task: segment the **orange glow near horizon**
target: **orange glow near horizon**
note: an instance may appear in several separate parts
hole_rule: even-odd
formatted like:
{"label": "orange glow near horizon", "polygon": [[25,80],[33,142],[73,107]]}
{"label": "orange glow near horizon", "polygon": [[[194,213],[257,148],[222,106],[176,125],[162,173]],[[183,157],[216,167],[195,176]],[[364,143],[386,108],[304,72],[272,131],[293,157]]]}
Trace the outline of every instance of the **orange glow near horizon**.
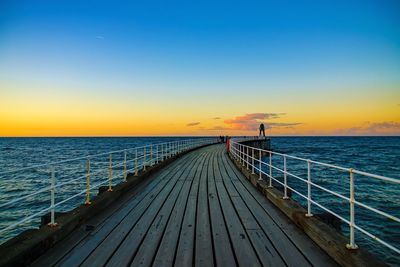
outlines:
{"label": "orange glow near horizon", "polygon": [[[90,96],[79,91],[39,89],[28,91],[21,87],[7,85],[8,90],[1,90],[0,109],[0,136],[179,136],[224,135],[256,135],[259,123],[264,122],[267,126],[267,135],[400,135],[400,105],[396,102],[400,97],[399,91],[393,90],[388,94],[381,96],[378,92],[361,97],[356,94],[345,99],[340,96],[322,94],[317,98],[305,101],[297,97],[288,96],[285,102],[280,101],[280,97],[263,97],[252,99],[253,103],[242,101],[247,95],[242,93],[240,98],[215,98],[207,96],[200,102],[195,99],[178,98],[174,99],[150,94],[143,96],[143,101],[136,101],[133,96],[115,98],[104,95]],[[276,117],[260,115],[270,111],[278,111]],[[330,102],[324,101],[330,97]]]}

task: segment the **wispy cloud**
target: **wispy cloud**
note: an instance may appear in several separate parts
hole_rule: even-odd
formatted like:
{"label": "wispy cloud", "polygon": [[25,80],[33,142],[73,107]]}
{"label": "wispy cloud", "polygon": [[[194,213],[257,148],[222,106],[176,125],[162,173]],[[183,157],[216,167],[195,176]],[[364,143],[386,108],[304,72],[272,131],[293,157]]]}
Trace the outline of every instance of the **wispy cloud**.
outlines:
{"label": "wispy cloud", "polygon": [[230,129],[229,127],[219,126],[215,126],[211,128],[207,128],[207,130],[216,131],[228,130]]}
{"label": "wispy cloud", "polygon": [[192,123],[188,123],[186,126],[190,127],[195,126],[200,124],[200,122],[190,122]]}
{"label": "wispy cloud", "polygon": [[97,38],[95,39],[104,40],[105,38],[105,37],[101,35],[99,35],[95,37]]}
{"label": "wispy cloud", "polygon": [[220,120],[222,118],[220,117],[214,117],[213,120]]}
{"label": "wispy cloud", "polygon": [[341,129],[336,132],[336,134],[345,135],[375,135],[388,134],[399,135],[400,133],[400,122],[389,121],[387,122],[366,122],[362,125],[361,126],[353,127],[345,129]]}
{"label": "wispy cloud", "polygon": [[264,123],[267,129],[269,128],[284,127],[286,128],[293,127],[302,123],[297,122],[292,123],[280,122],[268,122],[265,120],[273,119],[277,119],[287,114],[283,113],[252,113],[230,119],[224,120],[224,123],[228,125],[231,129],[238,130],[257,130],[260,123]]}

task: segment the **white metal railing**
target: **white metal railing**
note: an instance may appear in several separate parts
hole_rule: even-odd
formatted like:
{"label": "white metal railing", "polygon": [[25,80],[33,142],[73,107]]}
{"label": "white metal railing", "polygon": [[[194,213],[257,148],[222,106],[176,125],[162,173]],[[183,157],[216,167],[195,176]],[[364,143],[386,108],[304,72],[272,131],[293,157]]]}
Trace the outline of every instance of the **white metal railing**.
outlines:
{"label": "white metal railing", "polygon": [[[47,192],[50,194],[50,205],[34,213],[8,225],[0,230],[0,237],[3,237],[10,230],[50,211],[50,221],[49,226],[56,226],[57,224],[55,216],[57,207],[75,198],[85,195],[84,204],[91,205],[91,191],[103,185],[107,185],[107,191],[112,191],[113,187],[116,183],[116,179],[121,178],[122,182],[126,182],[128,174],[131,171],[136,177],[140,171],[145,171],[147,167],[152,166],[181,153],[193,148],[218,142],[217,138],[195,138],[192,139],[150,144],[143,146],[92,155],[31,166],[9,171],[0,172],[0,177],[10,174],[15,174],[23,171],[28,172],[39,168],[48,170],[49,176],[49,186],[39,189],[32,193],[18,197],[4,203],[0,203],[0,208],[2,211],[23,201]],[[72,169],[77,169],[63,165],[73,163],[76,161],[82,170],[82,175],[60,183],[56,182],[56,175],[65,170]],[[61,201],[56,202],[56,191],[68,185],[85,183],[85,189],[77,192]],[[96,175],[102,175],[96,184],[92,184],[92,177]],[[96,172],[91,167],[95,163],[100,166]],[[123,170],[118,172],[119,168]],[[106,162],[103,158],[107,158]]]}
{"label": "white metal railing", "polygon": [[[229,152],[233,157],[254,174],[258,171],[259,180],[263,180],[263,174],[268,178],[268,187],[273,187],[273,181],[283,187],[283,199],[288,199],[288,189],[307,201],[307,212],[305,216],[312,217],[312,204],[338,218],[349,226],[349,243],[345,246],[349,249],[358,249],[355,240],[355,230],[357,230],[395,252],[400,254],[400,250],[398,246],[397,247],[383,240],[356,224],[355,211],[355,205],[362,207],[373,213],[377,214],[400,224],[400,218],[392,215],[360,202],[355,199],[354,176],[355,174],[394,184],[400,185],[400,179],[396,179],[379,175],[372,174],[350,168],[346,168],[334,165],[280,153],[253,147],[240,143],[251,138],[234,138],[230,140],[229,148]],[[312,180],[311,173],[312,166],[319,166],[344,172],[348,174],[349,190],[349,196],[345,196],[339,193],[317,184]],[[317,201],[312,194],[314,187],[327,193],[335,196],[347,202],[349,206],[349,220],[340,215]],[[303,178],[288,171],[287,170],[287,159],[295,160],[304,163],[307,170],[307,178]],[[300,193],[298,189],[288,185],[288,177],[292,177],[307,185],[307,195]],[[272,157],[280,157],[283,161],[283,167],[272,165]],[[273,176],[273,171],[283,174],[283,182]],[[268,162],[263,162],[263,154],[268,156]]]}

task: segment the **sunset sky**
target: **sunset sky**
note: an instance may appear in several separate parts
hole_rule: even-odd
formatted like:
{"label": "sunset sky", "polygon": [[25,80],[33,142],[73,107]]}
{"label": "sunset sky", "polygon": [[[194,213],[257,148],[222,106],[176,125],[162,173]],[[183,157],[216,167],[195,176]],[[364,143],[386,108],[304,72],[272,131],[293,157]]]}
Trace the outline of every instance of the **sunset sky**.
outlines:
{"label": "sunset sky", "polygon": [[0,136],[109,136],[164,135],[237,135],[257,134],[258,125],[263,121],[269,135],[400,135],[400,1],[133,1],[34,1],[0,0]]}

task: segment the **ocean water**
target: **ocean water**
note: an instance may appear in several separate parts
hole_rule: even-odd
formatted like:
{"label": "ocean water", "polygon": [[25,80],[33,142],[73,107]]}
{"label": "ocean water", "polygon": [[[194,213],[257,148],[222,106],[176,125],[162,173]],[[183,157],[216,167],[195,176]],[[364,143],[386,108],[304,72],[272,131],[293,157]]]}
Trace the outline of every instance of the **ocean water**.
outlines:
{"label": "ocean water", "polygon": [[[187,138],[173,137],[103,137],[101,138],[0,138],[0,172],[18,169],[45,163],[75,158],[82,159],[54,165],[57,183],[67,183],[56,190],[56,202],[64,201],[85,189],[86,156],[140,146],[151,143],[167,142]],[[300,157],[399,179],[400,169],[400,137],[271,137],[271,144],[274,151],[280,152]],[[355,175],[355,196],[358,201],[400,218],[400,186],[371,178]],[[0,175],[0,205],[18,197],[30,194],[50,185],[50,168],[45,166],[14,173]],[[356,224],[394,246],[400,249],[400,224],[368,211],[364,208],[356,206]],[[31,215],[50,205],[50,196],[48,190],[25,200],[13,206],[0,208],[0,230],[20,219]],[[347,196],[349,195],[348,173],[311,165],[311,176],[314,183]],[[319,203],[327,207],[344,218],[349,220],[349,204],[344,200],[313,187],[312,198]],[[393,265],[400,265],[399,256],[356,230],[356,243]],[[109,158],[106,154],[91,159],[92,185],[106,182]],[[40,217],[27,220],[23,225],[6,232],[0,236],[0,243],[24,230],[38,227],[40,221]],[[307,178],[307,166],[305,162],[287,159],[287,171],[305,179]],[[122,181],[123,161],[123,153],[117,153],[112,156],[114,184]],[[58,207],[56,211],[67,211],[84,202],[83,196],[67,201]],[[306,196],[308,187],[302,182],[289,176],[287,184]],[[283,159],[274,155],[273,165],[283,169]],[[134,151],[128,153],[128,169],[133,168]],[[344,222],[341,226],[342,233],[348,236],[348,226]],[[312,213],[317,214],[325,212],[313,204]],[[306,206],[304,199],[293,193],[293,198]],[[274,169],[273,176],[282,181],[282,175]],[[96,194],[98,189],[93,189],[92,193]]]}

